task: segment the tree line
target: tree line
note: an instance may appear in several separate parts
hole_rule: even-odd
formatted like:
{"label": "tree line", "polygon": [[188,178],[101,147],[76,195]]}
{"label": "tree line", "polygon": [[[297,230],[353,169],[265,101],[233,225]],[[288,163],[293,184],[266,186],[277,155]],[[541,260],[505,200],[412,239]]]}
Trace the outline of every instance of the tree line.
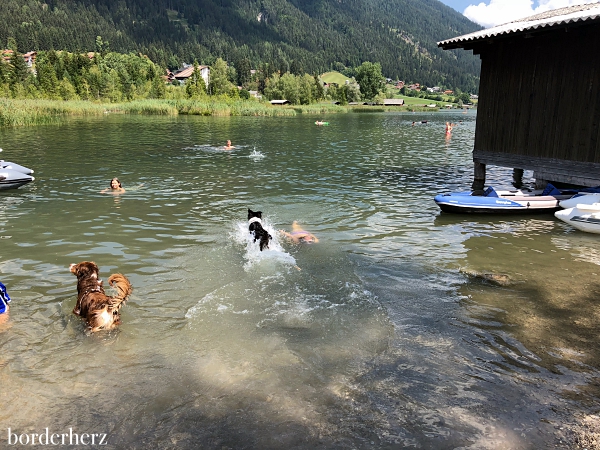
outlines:
{"label": "tree line", "polygon": [[0,10],[0,44],[12,37],[22,51],[66,50],[74,54],[97,50],[96,36],[103,36],[104,52],[145,54],[160,67],[177,68],[184,62],[200,61],[211,66],[219,57],[233,66],[246,58],[254,69],[265,63],[282,74],[315,73],[359,67],[363,62],[377,60],[386,76],[394,79],[477,92],[480,60],[466,51],[443,51],[437,47],[436,41],[478,30],[477,26],[453,10],[434,0],[346,0],[342,2],[317,0],[143,0],[3,0]]}
{"label": "tree line", "polygon": [[[39,52],[35,62],[34,70],[30,69],[13,41],[10,56],[7,62],[0,61],[0,96],[21,99],[88,100],[114,103],[149,98],[183,98],[200,99],[211,96],[224,96],[230,98],[250,98],[250,91],[255,90],[267,99],[285,99],[294,104],[306,105],[326,99],[336,100],[342,103],[374,98],[383,90],[384,82],[379,63],[365,62],[355,70],[357,80],[361,85],[333,86],[326,89],[318,76],[301,73],[297,67],[295,73],[287,72],[281,73],[278,68],[265,63],[252,75],[249,60],[241,60],[233,67],[219,57],[210,67],[210,75],[208,85],[201,76],[199,64],[195,60],[192,75],[182,84],[176,80],[169,84],[165,76],[166,70],[161,68],[146,56],[105,51],[86,54],[52,50]],[[103,48],[102,37],[97,37],[97,46]]]}

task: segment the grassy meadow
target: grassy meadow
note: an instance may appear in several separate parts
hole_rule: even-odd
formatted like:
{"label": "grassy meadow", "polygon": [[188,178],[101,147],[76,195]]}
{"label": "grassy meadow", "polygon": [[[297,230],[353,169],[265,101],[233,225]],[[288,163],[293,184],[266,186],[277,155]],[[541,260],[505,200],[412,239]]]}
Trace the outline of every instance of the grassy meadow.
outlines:
{"label": "grassy meadow", "polygon": [[351,77],[350,79],[341,73],[336,71],[331,71],[329,72],[323,73],[320,77],[321,80],[326,83],[335,83],[341,86],[345,84],[346,80],[353,81],[355,80]]}

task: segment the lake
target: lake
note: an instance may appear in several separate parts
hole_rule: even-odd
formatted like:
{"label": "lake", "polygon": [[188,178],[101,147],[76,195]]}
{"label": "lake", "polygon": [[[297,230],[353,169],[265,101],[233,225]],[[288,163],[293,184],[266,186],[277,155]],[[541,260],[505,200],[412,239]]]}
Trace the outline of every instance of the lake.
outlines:
{"label": "lake", "polygon": [[[36,433],[90,440],[91,434],[105,434],[109,448],[305,449],[390,448],[540,448],[563,445],[567,432],[597,410],[599,395],[600,241],[547,215],[494,217],[442,214],[433,201],[434,194],[471,188],[475,111],[428,113],[354,113],[326,116],[330,126],[314,126],[315,118],[175,117],[108,115],[101,118],[73,119],[59,125],[0,130],[1,157],[35,169],[36,181],[17,190],[0,191],[0,277],[12,298],[9,321],[0,327],[0,442],[30,439]],[[112,272],[124,273],[135,286],[118,329],[88,335],[83,321],[72,313],[76,300],[76,279],[68,264],[95,260],[105,281]],[[260,252],[247,235],[247,208],[263,211],[263,223],[273,236],[269,251]],[[319,244],[293,244],[277,231],[290,231],[294,220],[318,237]],[[511,169],[488,167],[488,184],[511,186]],[[127,191],[123,195],[100,194],[117,175]],[[483,272],[502,275],[508,282],[495,285],[480,276]],[[456,124],[450,138],[444,134],[446,120]],[[525,172],[525,184],[532,185],[531,172]],[[236,148],[222,150],[228,138]]]}

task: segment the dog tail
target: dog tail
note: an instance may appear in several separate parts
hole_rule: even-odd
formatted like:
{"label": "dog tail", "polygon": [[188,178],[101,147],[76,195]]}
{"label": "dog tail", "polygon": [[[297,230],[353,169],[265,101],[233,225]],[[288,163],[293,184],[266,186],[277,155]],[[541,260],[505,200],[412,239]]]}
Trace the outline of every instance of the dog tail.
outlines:
{"label": "dog tail", "polygon": [[111,298],[111,309],[115,309],[118,310],[131,294],[133,290],[133,288],[127,277],[119,273],[113,274],[108,278],[109,285],[117,290],[117,295]]}
{"label": "dog tail", "polygon": [[268,249],[269,247],[269,240],[271,239],[271,235],[269,233],[265,232],[261,235],[259,244],[260,246],[260,251],[263,251],[264,248]]}

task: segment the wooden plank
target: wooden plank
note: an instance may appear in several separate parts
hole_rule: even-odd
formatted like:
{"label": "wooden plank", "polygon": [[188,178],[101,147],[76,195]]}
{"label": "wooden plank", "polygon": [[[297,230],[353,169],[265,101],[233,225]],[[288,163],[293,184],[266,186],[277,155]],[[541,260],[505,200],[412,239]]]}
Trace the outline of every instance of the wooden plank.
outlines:
{"label": "wooden plank", "polygon": [[[532,38],[521,37],[492,43],[480,49],[482,63],[479,105],[474,148],[476,153],[480,151],[586,163],[569,168],[586,171],[587,163],[600,163],[600,59],[592,56],[600,53],[600,26],[581,26],[574,29],[563,28]],[[584,179],[589,176],[582,172]]]}
{"label": "wooden plank", "polygon": [[538,177],[548,180],[559,182],[577,184],[585,186],[600,186],[600,163],[590,163],[549,158],[521,155],[511,155],[501,152],[491,152],[474,150],[473,155],[473,160],[476,165],[491,165],[528,170],[532,170],[537,173]]}

